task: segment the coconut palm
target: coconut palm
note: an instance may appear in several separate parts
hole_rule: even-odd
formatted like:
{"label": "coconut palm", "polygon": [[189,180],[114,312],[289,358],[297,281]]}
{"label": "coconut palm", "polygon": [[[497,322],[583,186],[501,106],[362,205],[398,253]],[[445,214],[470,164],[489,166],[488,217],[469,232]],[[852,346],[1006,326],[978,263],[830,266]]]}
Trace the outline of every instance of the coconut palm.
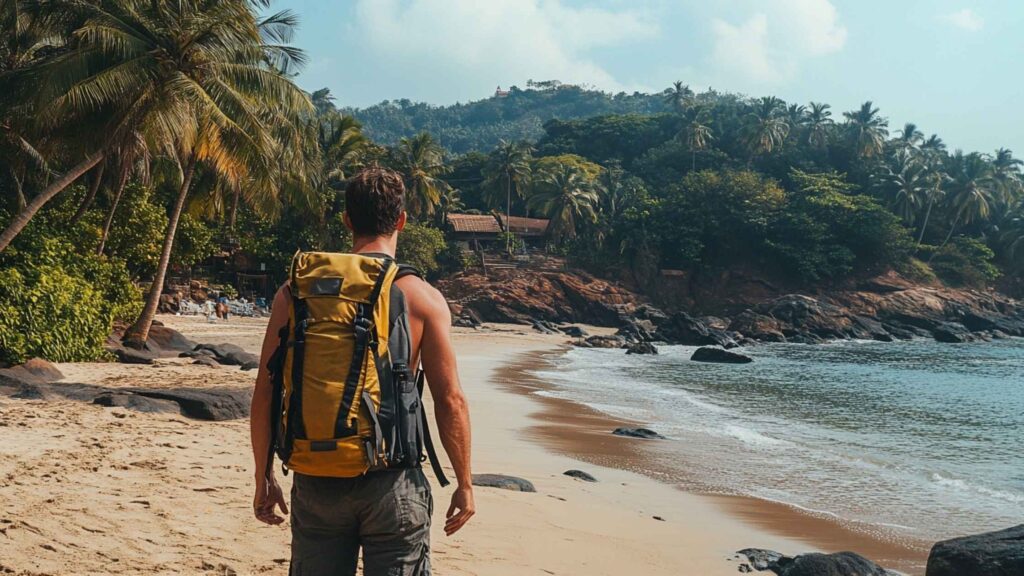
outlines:
{"label": "coconut palm", "polygon": [[997,185],[992,164],[982,155],[978,153],[964,154],[958,150],[950,160],[951,166],[947,198],[948,206],[953,218],[949,232],[941,246],[945,246],[961,224],[967,225],[984,220],[990,216],[997,192]]}
{"label": "coconut palm", "polygon": [[[287,19],[272,20],[278,31],[262,30],[253,6],[242,0],[211,0],[204,2],[133,0],[101,0],[87,3],[74,0],[37,1],[51,10],[80,13],[84,23],[75,31],[76,45],[46,66],[43,115],[52,122],[66,121],[67,116],[105,112],[109,118],[105,143],[79,164],[90,168],[103,159],[112,146],[142,134],[151,153],[173,158],[179,168],[178,192],[170,216],[159,263],[143,312],[125,336],[132,345],[144,345],[156,312],[180,216],[188,198],[194,176],[200,166],[236,186],[260,174],[274,175],[290,152],[275,141],[274,118],[286,117],[293,122],[313,112],[308,97],[270,62],[297,59],[300,54],[265,42],[266,36],[278,36]],[[283,173],[277,177],[283,182],[291,176]]]}
{"label": "coconut palm", "polygon": [[924,153],[921,157],[922,168],[923,172],[922,177],[925,190],[924,194],[926,207],[924,215],[917,239],[917,246],[921,245],[932,214],[933,208],[944,201],[946,193],[945,188],[951,179],[946,172],[940,157],[936,154]]}
{"label": "coconut palm", "polygon": [[943,140],[936,134],[932,134],[920,144],[920,149],[939,153],[946,152],[946,146]]}
{"label": "coconut palm", "polygon": [[924,142],[924,134],[918,129],[916,124],[908,122],[904,126],[898,133],[896,140],[897,147],[905,148],[915,148]]}
{"label": "coconut palm", "polygon": [[[525,187],[531,178],[531,162],[533,149],[527,142],[509,142],[502,139],[498,145],[490,154],[487,162],[483,169],[485,198],[490,206],[496,208],[504,202],[506,210],[506,222],[510,216],[513,193],[521,199]],[[506,238],[506,251],[511,249],[511,237]]]}
{"label": "coconut palm", "polygon": [[747,115],[744,128],[744,137],[751,156],[759,154],[769,154],[784,142],[789,132],[790,128],[785,119],[784,114],[785,109],[782,100],[772,96],[766,96],[755,101]]}
{"label": "coconut palm", "polygon": [[328,179],[336,181],[344,181],[351,171],[363,166],[363,154],[370,143],[369,139],[363,134],[361,124],[353,117],[334,112],[330,112],[321,116],[319,139],[320,147],[323,152],[324,163]]}
{"label": "coconut palm", "polygon": [[1022,179],[1021,168],[1024,164],[1020,159],[1014,158],[1011,150],[1004,148],[999,148],[992,159],[993,175],[997,185],[998,197],[1001,207],[1009,209],[1024,192],[1024,179]]}
{"label": "coconut palm", "polygon": [[695,170],[697,152],[705,149],[714,137],[710,129],[711,117],[707,108],[703,106],[692,106],[684,114],[684,123],[680,133],[691,153],[691,170]]}
{"label": "coconut palm", "polygon": [[843,113],[847,121],[846,126],[858,157],[869,158],[881,154],[884,149],[885,140],[888,136],[888,121],[879,116],[879,109],[874,107],[872,101],[867,101],[857,110]]}
{"label": "coconut palm", "polygon": [[827,147],[829,138],[834,125],[829,104],[810,102],[806,115],[807,137],[808,143],[813,147],[820,149]]}
{"label": "coconut palm", "polygon": [[542,173],[535,184],[535,190],[528,200],[528,205],[550,219],[548,233],[555,242],[574,239],[580,231],[582,225],[595,223],[597,219],[596,208],[599,202],[599,196],[594,182],[590,181],[582,171],[574,166],[566,164]]}
{"label": "coconut palm", "polygon": [[879,179],[879,185],[884,195],[888,196],[893,212],[902,218],[906,224],[912,225],[919,211],[927,202],[928,184],[924,167],[917,156],[905,149],[900,149],[894,155],[889,165],[885,166]]}
{"label": "coconut palm", "polygon": [[404,177],[407,191],[406,206],[411,215],[418,218],[425,218],[433,215],[441,199],[442,192],[449,185],[440,178],[451,170],[444,162],[444,150],[429,133],[425,132],[411,138],[402,138],[396,150],[396,165]]}
{"label": "coconut palm", "polygon": [[664,100],[666,104],[675,112],[680,113],[688,106],[692,103],[694,97],[694,93],[691,88],[680,81],[675,81],[672,87],[666,90]]}

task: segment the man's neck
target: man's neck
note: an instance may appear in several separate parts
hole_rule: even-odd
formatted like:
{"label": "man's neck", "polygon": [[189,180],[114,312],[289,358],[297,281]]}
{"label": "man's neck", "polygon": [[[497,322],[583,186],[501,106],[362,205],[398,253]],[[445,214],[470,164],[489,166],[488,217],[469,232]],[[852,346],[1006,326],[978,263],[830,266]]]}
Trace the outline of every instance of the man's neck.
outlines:
{"label": "man's neck", "polygon": [[376,253],[385,254],[395,258],[397,239],[397,235],[389,236],[357,237],[353,239],[352,253]]}

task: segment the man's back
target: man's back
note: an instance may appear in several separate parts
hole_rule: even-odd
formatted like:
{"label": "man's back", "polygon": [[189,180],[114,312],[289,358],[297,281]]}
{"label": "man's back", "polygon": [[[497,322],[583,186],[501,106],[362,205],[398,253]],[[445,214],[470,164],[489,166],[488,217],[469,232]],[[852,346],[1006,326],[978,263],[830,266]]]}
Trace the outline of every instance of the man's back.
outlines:
{"label": "man's back", "polygon": [[[348,576],[354,574],[361,549],[365,575],[426,575],[430,573],[429,552],[432,501],[429,484],[416,459],[411,467],[379,469],[352,477],[329,477],[296,473],[292,491],[292,574]],[[404,296],[409,339],[409,369],[422,365],[433,399],[437,428],[458,482],[447,516],[445,531],[449,535],[462,527],[474,513],[470,468],[470,430],[467,406],[458,379],[455,357],[450,340],[450,313],[442,295],[417,275],[400,276],[393,284]],[[394,258],[398,234],[405,225],[405,213],[400,209],[404,190],[399,175],[374,167],[354,176],[346,191],[345,223],[353,230],[353,253]],[[289,310],[300,302],[287,283],[275,297],[253,398],[251,423],[256,474],[255,516],[264,523],[279,524],[285,520],[275,511],[289,512],[269,458],[271,411],[274,395],[270,380],[269,360],[280,343],[281,329],[290,327]],[[296,350],[303,350],[302,339],[296,338],[289,348],[293,366]],[[391,369],[377,374],[378,378],[392,378],[398,364],[392,364]],[[371,431],[366,438],[382,439],[381,430]],[[421,441],[426,438],[425,430],[419,431]],[[384,383],[392,389],[396,381]]]}

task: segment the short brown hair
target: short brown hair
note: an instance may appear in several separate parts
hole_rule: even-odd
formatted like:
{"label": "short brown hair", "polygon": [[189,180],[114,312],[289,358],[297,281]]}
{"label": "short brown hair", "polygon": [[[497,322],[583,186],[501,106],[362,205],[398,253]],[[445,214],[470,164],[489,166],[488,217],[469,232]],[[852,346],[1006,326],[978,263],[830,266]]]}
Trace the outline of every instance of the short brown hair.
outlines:
{"label": "short brown hair", "polygon": [[405,187],[402,176],[395,171],[376,166],[372,166],[361,170],[352,177],[346,186],[345,197],[345,208],[354,234],[360,236],[381,236],[388,235],[395,231],[404,208]]}

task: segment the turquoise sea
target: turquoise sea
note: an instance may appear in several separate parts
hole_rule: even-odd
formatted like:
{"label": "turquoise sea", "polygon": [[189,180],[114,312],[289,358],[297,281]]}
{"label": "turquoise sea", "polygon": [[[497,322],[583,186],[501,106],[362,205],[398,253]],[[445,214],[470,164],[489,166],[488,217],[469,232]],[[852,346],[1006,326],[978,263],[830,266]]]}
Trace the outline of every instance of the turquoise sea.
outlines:
{"label": "turquoise sea", "polygon": [[924,542],[1010,526],[1024,522],[1024,338],[987,343],[942,344],[924,340],[898,343],[840,342],[825,345],[769,344],[740,350],[756,359],[748,365],[705,364],[688,361],[693,347],[662,346],[658,356],[631,356],[620,350],[574,349],[552,360],[554,367],[534,372],[555,387],[545,394],[580,402],[615,417],[637,421],[670,437],[658,451],[673,455],[666,464],[677,471],[677,480],[705,490],[753,496],[783,503],[866,530]]}

